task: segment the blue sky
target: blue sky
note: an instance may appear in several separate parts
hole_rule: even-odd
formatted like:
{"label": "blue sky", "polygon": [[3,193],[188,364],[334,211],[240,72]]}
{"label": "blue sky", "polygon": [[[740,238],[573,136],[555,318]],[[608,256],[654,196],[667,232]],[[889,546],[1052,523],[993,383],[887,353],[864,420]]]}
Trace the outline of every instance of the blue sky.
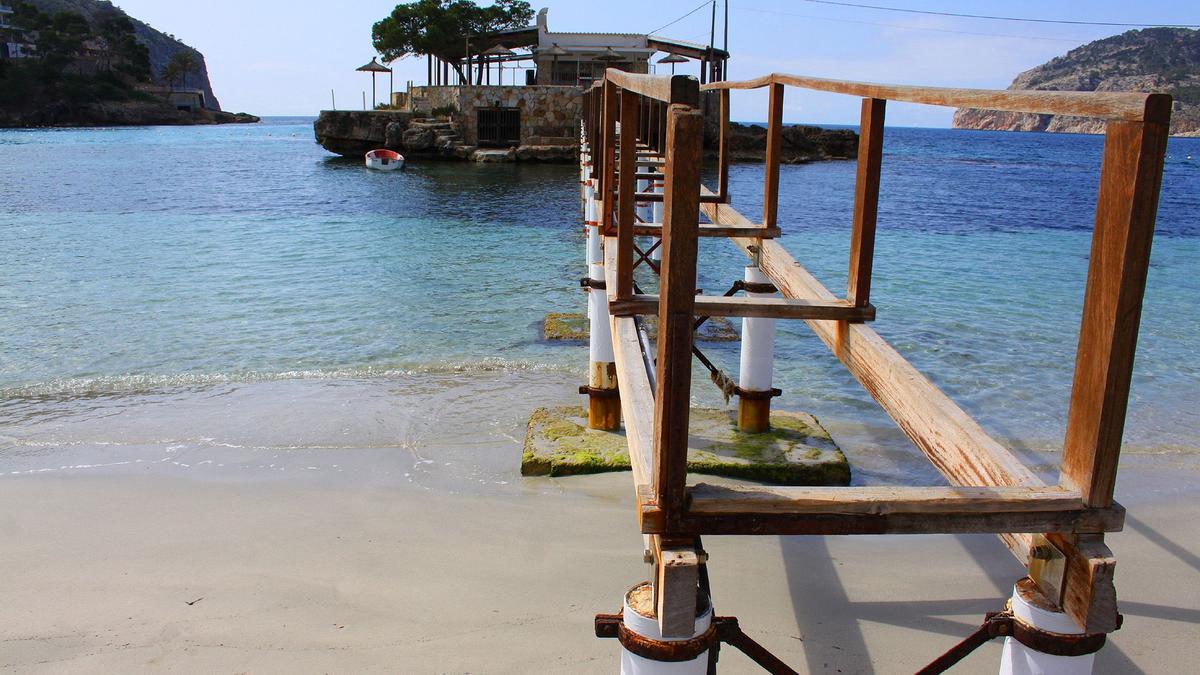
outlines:
{"label": "blue sky", "polygon": [[[828,5],[798,0],[730,0],[729,13],[730,79],[741,79],[776,71],[844,79],[950,86],[1005,88],[1016,74],[1089,41],[1121,32],[1124,28],[1011,22],[909,14]],[[370,96],[370,77],[353,71],[374,56],[370,43],[371,24],[389,13],[396,0],[358,0],[336,3],[301,0],[208,0],[202,3],[155,0],[116,0],[130,14],[200,49],[206,56],[215,92],[226,109],[264,115],[313,115],[330,105],[330,89],[336,92],[339,108],[360,107],[363,90]],[[858,0],[862,3],[929,10],[1036,18],[1118,22],[1200,24],[1200,3],[1177,0],[1107,0],[1051,3],[1022,0],[999,2],[935,0]],[[560,31],[650,32],[700,6],[700,0],[610,0],[592,1],[532,0],[533,8],[549,7],[549,28]],[[851,98],[788,89],[784,117],[791,122],[856,124],[859,104]],[[952,110],[942,108],[898,104],[889,107],[889,125],[948,126]],[[708,6],[660,32],[664,35],[707,43],[711,12]],[[761,92],[736,93],[733,97],[733,118],[758,121],[765,117],[765,95]],[[424,83],[424,60],[408,59],[395,63],[397,88],[409,79]],[[379,79],[381,101],[388,87],[386,77]],[[724,1],[718,0],[718,23],[724,12]],[[722,27],[717,27],[718,47],[722,39]]]}

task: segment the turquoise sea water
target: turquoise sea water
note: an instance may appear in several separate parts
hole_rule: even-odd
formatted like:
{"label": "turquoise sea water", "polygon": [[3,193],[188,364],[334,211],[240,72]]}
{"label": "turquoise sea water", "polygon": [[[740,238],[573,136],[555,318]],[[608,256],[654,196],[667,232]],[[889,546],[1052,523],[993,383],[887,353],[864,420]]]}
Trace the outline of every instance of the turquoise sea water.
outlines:
{"label": "turquoise sea water", "polygon": [[[0,131],[0,422],[8,436],[72,402],[267,380],[384,380],[428,372],[469,379],[483,372],[537,370],[577,383],[586,373],[586,346],[542,343],[538,326],[545,312],[585,310],[577,280],[584,272],[577,172],[573,166],[413,163],[404,173],[375,173],[326,153],[313,142],[311,119],[271,119],[261,125],[200,128]],[[906,129],[888,129],[874,288],[878,330],[991,431],[1016,443],[1053,448],[1062,437],[1085,276],[1102,140],[1098,137]],[[1171,139],[1126,437],[1131,447],[1200,449],[1200,139]],[[834,291],[844,288],[854,164],[837,162],[783,168],[780,213],[785,245]],[[786,392],[779,405],[833,418],[886,423],[874,404],[800,322],[779,326],[776,384]],[[726,242],[705,241],[700,285],[719,294],[739,277],[744,260]],[[759,211],[762,165],[734,165],[731,178],[735,205],[749,216]],[[705,346],[706,354],[732,374],[737,370],[737,345]],[[717,401],[715,391],[699,376],[694,392],[700,401]]]}

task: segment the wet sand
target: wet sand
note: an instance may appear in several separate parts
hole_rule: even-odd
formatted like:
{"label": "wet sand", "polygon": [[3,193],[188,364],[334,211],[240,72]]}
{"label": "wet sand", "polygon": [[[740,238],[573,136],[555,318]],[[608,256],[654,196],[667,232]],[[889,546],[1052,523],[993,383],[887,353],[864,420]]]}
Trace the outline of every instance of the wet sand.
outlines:
{"label": "wet sand", "polygon": [[[9,428],[0,486],[0,669],[6,672],[487,672],[616,672],[618,645],[592,637],[592,615],[617,609],[622,590],[645,577],[627,473],[551,480],[516,476],[524,411],[543,399],[569,400],[570,381],[560,375],[496,375],[460,388],[450,379],[377,383],[378,403],[348,382],[340,400],[331,387],[290,383],[179,393],[158,401],[94,401]],[[707,538],[717,612],[737,615],[748,632],[802,672],[911,673],[969,633],[987,611],[999,609],[1022,570],[994,537],[972,536]],[[1189,673],[1200,656],[1200,528],[1194,521],[1200,462],[1188,453],[1127,454],[1117,492],[1129,511],[1127,530],[1108,539],[1118,558],[1117,586],[1126,623],[1098,658],[1097,673]],[[995,673],[1000,650],[997,642],[977,651],[955,673]],[[908,462],[889,452],[859,451],[874,475]],[[735,650],[722,651],[722,672],[758,672]],[[494,416],[462,413],[499,394]],[[866,439],[878,434],[832,422],[845,438]],[[257,405],[269,392],[273,414]]]}

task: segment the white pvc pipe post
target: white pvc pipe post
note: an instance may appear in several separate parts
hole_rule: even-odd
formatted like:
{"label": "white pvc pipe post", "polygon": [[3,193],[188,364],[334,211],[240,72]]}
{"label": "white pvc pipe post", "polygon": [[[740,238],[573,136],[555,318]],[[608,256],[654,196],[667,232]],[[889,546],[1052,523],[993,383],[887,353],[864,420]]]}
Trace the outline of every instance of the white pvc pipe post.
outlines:
{"label": "white pvc pipe post", "polygon": [[[1090,675],[1093,670],[1095,654],[1074,657],[1050,655],[1033,650],[1009,636],[1004,642],[1000,671],[1000,675]],[[1063,612],[1037,606],[1037,602],[1032,594],[1037,592],[1030,588],[1024,588],[1019,583],[1014,589],[1011,605],[1014,617],[1039,629],[1062,634],[1082,634],[1083,632],[1074,621]]]}
{"label": "white pvc pipe post", "polygon": [[[776,319],[743,317],[742,324],[741,349],[739,375],[739,387],[745,390],[765,392],[772,390],[773,364],[773,347],[775,335]],[[748,283],[770,283],[769,278],[758,266],[745,266],[744,280]],[[753,293],[747,292],[747,296],[753,298],[762,298],[775,297],[775,293]]]}
{"label": "white pvc pipe post", "polygon": [[[621,654],[621,675],[706,675],[708,666],[708,650],[703,652],[692,660],[680,662],[662,662],[650,660],[633,654],[622,647]],[[702,615],[696,617],[694,633],[690,636],[675,638],[665,638],[661,636],[656,618],[644,616],[630,607],[629,600],[632,590],[626,594],[623,609],[623,620],[626,627],[641,636],[655,640],[671,642],[694,638],[699,636],[709,629],[713,616],[711,602]]]}
{"label": "white pvc pipe post", "polygon": [[[615,362],[611,334],[607,297],[607,291],[603,289],[591,288],[589,292],[590,343],[590,362],[595,363],[610,364]],[[603,281],[606,272],[602,263],[598,262],[590,265],[590,278],[594,281]]]}

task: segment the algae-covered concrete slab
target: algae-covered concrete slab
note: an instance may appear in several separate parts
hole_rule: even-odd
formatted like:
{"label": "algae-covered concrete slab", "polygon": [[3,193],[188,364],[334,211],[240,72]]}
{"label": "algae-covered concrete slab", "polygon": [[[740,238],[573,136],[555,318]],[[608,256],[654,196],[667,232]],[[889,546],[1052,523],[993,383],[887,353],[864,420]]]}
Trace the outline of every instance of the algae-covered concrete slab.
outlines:
{"label": "algae-covered concrete slab", "polygon": [[[689,440],[688,467],[690,472],[740,478],[785,485],[847,485],[850,480],[850,468],[845,456],[815,418],[805,413],[773,411],[771,417],[772,430],[762,434],[746,434],[736,430],[736,411],[699,408],[691,411]],[[581,405],[537,409],[530,417],[522,460],[522,475],[565,476],[630,469],[630,462],[624,433],[586,429],[586,411]]]}
{"label": "algae-covered concrete slab", "polygon": [[[543,324],[543,339],[550,341],[585,341],[589,339],[590,323],[585,314],[555,312],[546,314]],[[703,342],[724,342],[737,341],[739,336],[732,323],[726,317],[710,317],[696,333],[696,340]],[[645,321],[648,337],[653,341],[657,336],[657,316],[646,316]]]}

